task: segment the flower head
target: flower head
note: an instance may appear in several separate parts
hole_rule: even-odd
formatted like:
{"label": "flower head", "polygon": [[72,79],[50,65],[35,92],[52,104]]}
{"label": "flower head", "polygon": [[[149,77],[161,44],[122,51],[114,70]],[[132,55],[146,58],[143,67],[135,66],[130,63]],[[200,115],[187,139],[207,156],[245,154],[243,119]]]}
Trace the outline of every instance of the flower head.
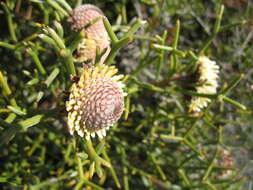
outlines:
{"label": "flower head", "polygon": [[105,17],[102,11],[97,7],[93,5],[89,4],[85,4],[80,6],[79,6],[74,9],[70,12],[71,17],[67,21],[70,22],[72,30],[79,31],[77,30],[81,30],[84,32],[84,36],[85,36],[79,45],[78,44],[77,51],[76,60],[80,62],[91,60],[94,64],[96,53],[96,49],[100,49],[100,53],[106,49],[108,50],[106,52],[101,59],[101,63],[104,63],[103,62],[109,53],[110,49],[110,39],[104,26],[102,18]]}
{"label": "flower head", "polygon": [[[217,164],[222,167],[230,168],[234,167],[235,161],[235,160],[230,149],[225,149],[227,148],[222,147],[219,153],[218,152],[218,156],[221,158],[219,159]],[[218,176],[216,176],[220,179],[227,179],[231,177],[233,173],[233,171],[231,170],[222,170]]]}
{"label": "flower head", "polygon": [[107,66],[102,64],[97,66],[92,66],[83,71],[79,81],[71,86],[69,101],[66,102],[66,109],[68,112],[68,124],[70,133],[72,134],[76,131],[81,137],[85,136],[86,138],[95,137],[96,133],[100,139],[106,136],[106,131],[114,124],[115,124],[120,117],[124,109],[124,97],[126,94],[123,90],[124,84],[120,81],[123,77],[123,75],[114,75],[117,73],[117,69],[112,66]]}
{"label": "flower head", "polygon": [[[195,88],[197,92],[197,93],[208,94],[215,94],[217,90],[218,85],[217,78],[218,80],[219,67],[215,62],[204,56],[200,56],[197,62],[198,68],[197,73],[198,71],[198,81],[199,85]],[[206,107],[208,103],[208,102],[212,101],[208,98],[204,97],[192,97],[189,108],[190,113],[191,112],[200,112],[202,108]]]}

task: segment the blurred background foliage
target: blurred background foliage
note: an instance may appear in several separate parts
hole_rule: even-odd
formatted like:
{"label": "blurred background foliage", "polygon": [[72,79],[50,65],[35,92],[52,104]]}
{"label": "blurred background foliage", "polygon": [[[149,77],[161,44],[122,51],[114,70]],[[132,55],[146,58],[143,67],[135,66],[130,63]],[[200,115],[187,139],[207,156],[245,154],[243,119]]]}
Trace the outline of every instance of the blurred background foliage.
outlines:
{"label": "blurred background foliage", "polygon": [[[252,26],[253,2],[249,0],[207,0],[132,0],[95,0],[91,1],[73,0],[68,1],[60,0],[6,0],[0,2],[0,80],[1,86],[0,109],[0,185],[1,189],[119,189],[169,189],[173,190],[194,189],[204,190],[209,189],[252,189],[253,168],[252,159],[253,128],[252,111],[252,37],[253,33]],[[56,47],[54,42],[50,44],[50,39],[44,40],[41,34],[48,34],[46,26],[52,27],[66,47],[70,46],[74,35],[66,21],[69,9],[84,3],[91,3],[101,8],[110,21],[113,30],[120,40],[130,30],[128,36],[131,42],[121,48],[115,59],[107,64],[115,64],[121,73],[126,75],[125,81],[129,95],[125,98],[126,109],[121,119],[104,140],[92,139],[96,152],[113,166],[111,168],[103,167],[95,168],[86,152],[84,139],[70,136],[67,130],[65,104],[66,98],[64,92],[68,90],[71,84],[68,68],[72,55],[65,55],[61,48]],[[198,115],[188,114],[189,95],[200,96],[192,92],[192,76],[196,68],[196,58],[200,53],[204,54],[217,62],[220,67],[219,92],[213,96],[211,104]],[[136,18],[146,21],[146,24],[136,25]],[[80,68],[81,64],[76,64],[75,68]]]}

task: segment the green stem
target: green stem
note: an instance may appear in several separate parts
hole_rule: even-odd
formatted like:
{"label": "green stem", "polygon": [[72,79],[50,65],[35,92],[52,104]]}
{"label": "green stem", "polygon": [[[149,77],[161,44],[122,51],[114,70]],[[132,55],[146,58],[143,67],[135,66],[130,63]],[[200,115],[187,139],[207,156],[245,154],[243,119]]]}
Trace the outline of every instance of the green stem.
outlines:
{"label": "green stem", "polygon": [[18,124],[21,128],[22,126],[22,129],[26,130],[31,127],[40,123],[44,116],[43,114],[38,114],[40,115],[36,115],[32,117],[28,118],[25,119],[18,122]]}
{"label": "green stem", "polygon": [[193,51],[188,51],[187,54],[189,54],[191,58],[195,61],[199,60],[198,59],[198,58],[194,53]]}
{"label": "green stem", "polygon": [[220,5],[218,12],[218,14],[215,24],[213,33],[216,34],[219,32],[221,24],[221,22],[224,10],[224,5]]}
{"label": "green stem", "polygon": [[59,68],[57,67],[56,67],[47,78],[45,81],[45,83],[47,86],[48,87],[49,87],[58,75],[60,72]]}
{"label": "green stem", "polygon": [[185,56],[185,53],[184,52],[173,48],[173,47],[161,45],[159,44],[152,44],[152,47],[156,49],[163,50],[170,52],[172,52],[179,55],[183,57]]}
{"label": "green stem", "polygon": [[59,12],[57,13],[60,13],[64,16],[68,17],[69,16],[68,12],[63,9],[56,1],[52,0],[46,0],[48,4],[54,8]]}
{"label": "green stem", "polygon": [[[110,171],[114,181],[118,189],[119,188],[120,190],[121,186],[121,185],[118,178],[116,173],[113,167],[109,168]],[[108,161],[110,163],[111,162],[110,159],[105,150],[102,152],[102,153],[106,161]]]}
{"label": "green stem", "polygon": [[15,119],[16,118],[16,114],[14,113],[10,113],[6,119],[4,121],[8,123],[12,123]]}
{"label": "green stem", "polygon": [[126,7],[126,1],[122,1],[125,3],[122,3],[121,10],[122,20],[123,24],[127,24],[127,20]]}
{"label": "green stem", "polygon": [[129,182],[128,175],[128,171],[127,167],[123,166],[123,174],[124,174],[123,178],[124,190],[129,190]]}
{"label": "green stem", "polygon": [[119,148],[121,156],[121,163],[123,167],[123,180],[124,190],[129,190],[129,180],[128,176],[129,176],[128,172],[128,168],[127,168],[125,163],[127,162],[125,160],[126,156],[125,149],[123,147],[119,146]]}
{"label": "green stem", "polygon": [[154,155],[150,154],[151,161],[152,161],[155,166],[155,167],[157,171],[160,175],[163,180],[166,180],[167,178],[161,167],[160,167],[155,158]]}
{"label": "green stem", "polygon": [[100,163],[105,166],[109,168],[111,168],[111,164],[106,161],[97,155],[97,154],[94,148],[91,140],[87,140],[86,143],[86,149],[89,156],[92,161],[94,161],[98,164],[100,164]]}
{"label": "green stem", "polygon": [[216,21],[214,27],[213,33],[212,34],[205,44],[199,52],[199,55],[204,54],[204,53],[211,43],[216,36],[220,29],[220,28],[222,17],[224,10],[224,5],[221,5],[219,8],[217,18],[216,16]]}
{"label": "green stem", "polygon": [[175,90],[187,95],[193,96],[202,97],[213,99],[216,99],[217,97],[217,95],[215,94],[208,94],[198,93],[194,91],[187,90],[178,88],[175,89]]}
{"label": "green stem", "polygon": [[65,66],[69,75],[76,75],[76,71],[75,68],[74,63],[71,52],[69,49],[64,49],[60,51],[60,55],[62,59],[62,60],[65,64]]}
{"label": "green stem", "polygon": [[40,3],[38,3],[39,8],[43,11],[43,23],[46,25],[48,25],[49,21],[49,16],[50,10],[46,8],[45,8],[44,4]]}
{"label": "green stem", "polygon": [[182,141],[185,139],[182,137],[174,136],[170,135],[166,135],[162,134],[159,136],[163,139],[177,141]]}
{"label": "green stem", "polygon": [[132,25],[131,25],[129,30],[124,34],[122,38],[126,38],[133,35],[140,27],[146,23],[146,22],[140,19],[136,19],[138,20],[134,21]]}
{"label": "green stem", "polygon": [[227,30],[236,26],[243,25],[248,23],[251,22],[246,20],[243,20],[230,24],[225,25],[220,28],[219,32],[221,32]]}
{"label": "green stem", "polygon": [[179,39],[180,25],[180,20],[177,20],[176,23],[176,30],[174,36],[172,47],[175,49],[177,49],[177,47]]}
{"label": "green stem", "polygon": [[14,27],[13,20],[11,13],[7,7],[5,3],[1,2],[1,4],[6,14],[7,24],[8,22],[8,27],[11,38],[14,42],[17,42],[17,39]]}
{"label": "green stem", "polygon": [[53,28],[48,27],[44,30],[52,37],[52,40],[53,38],[60,49],[65,49],[65,45],[63,39],[54,31],[56,30],[51,29]]}
{"label": "green stem", "polygon": [[[159,54],[159,58],[157,70],[156,75],[156,80],[158,80],[160,75],[161,71],[164,61],[164,57],[165,55],[164,50],[161,49]],[[161,45],[165,45],[165,43],[167,36],[167,31],[164,31],[161,42]]]}
{"label": "green stem", "polygon": [[110,23],[106,17],[104,17],[103,20],[104,25],[111,40],[112,40],[112,44],[116,44],[118,41],[118,39],[112,28]]}
{"label": "green stem", "polygon": [[4,47],[8,49],[13,50],[15,49],[15,45],[10,44],[5,42],[0,42],[0,46]]}
{"label": "green stem", "polygon": [[227,97],[228,96],[223,96],[223,95],[219,98],[222,100],[226,102],[239,108],[243,110],[246,110],[247,109],[246,106],[245,106],[238,102]]}
{"label": "green stem", "polygon": [[87,180],[83,180],[80,182],[78,182],[83,184],[81,186],[80,184],[80,188],[78,188],[79,190],[82,186],[84,184],[94,188],[96,190],[105,190],[105,189]]}
{"label": "green stem", "polygon": [[60,49],[56,43],[55,40],[48,36],[44,34],[39,34],[38,37],[45,42],[53,46],[54,50],[57,52],[61,51],[60,50]]}
{"label": "green stem", "polygon": [[216,157],[217,157],[219,149],[218,144],[217,147],[216,147],[214,155],[205,173],[202,179],[202,181],[206,181],[212,170],[214,166]]}
{"label": "green stem", "polygon": [[116,43],[115,43],[110,52],[108,56],[105,61],[105,63],[110,64],[111,64],[121,48],[126,45],[130,42],[131,42],[133,38],[131,37],[127,37],[129,38],[124,38],[120,40]]}
{"label": "green stem", "polygon": [[179,169],[178,172],[179,174],[182,178],[186,185],[187,186],[191,186],[191,184],[183,169]]}
{"label": "green stem", "polygon": [[75,7],[80,6],[83,2],[82,1],[84,0],[76,0],[76,2]]}
{"label": "green stem", "polygon": [[22,115],[20,116],[26,115],[26,111],[21,110],[19,107],[7,106],[8,109],[14,113],[18,115]]}
{"label": "green stem", "polygon": [[217,189],[210,181],[206,181],[205,184],[209,186],[211,190],[217,190]]}
{"label": "green stem", "polygon": [[131,36],[136,39],[145,40],[153,42],[156,42],[156,39],[152,37],[148,36],[135,35]]}
{"label": "green stem", "polygon": [[84,35],[83,31],[79,31],[74,37],[73,41],[71,43],[68,47],[69,48],[71,52],[73,52],[84,38],[85,37],[85,33]]}
{"label": "green stem", "polygon": [[71,11],[72,9],[70,5],[64,0],[57,0],[58,3],[64,7],[67,11]]}
{"label": "green stem", "polygon": [[46,76],[45,75],[47,74],[46,71],[41,63],[39,58],[37,54],[37,52],[36,52],[30,48],[29,48],[27,52],[31,55],[29,56],[33,56],[32,57],[36,66],[38,70],[41,74],[42,75]]}
{"label": "green stem", "polygon": [[202,161],[205,157],[202,152],[201,152],[195,147],[185,138],[182,142],[186,145],[191,149],[192,149],[193,152],[197,153],[200,157],[200,158]]}
{"label": "green stem", "polygon": [[59,36],[62,38],[64,37],[64,30],[62,26],[59,22],[55,21],[54,20],[54,25]]}
{"label": "green stem", "polygon": [[239,76],[234,79],[231,83],[231,84],[228,85],[228,87],[220,91],[219,94],[224,94],[224,95],[228,94],[231,90],[235,88],[244,76],[244,74],[240,74]]}
{"label": "green stem", "polygon": [[[174,51],[173,51],[174,53],[176,49],[177,51],[177,47],[179,39],[180,26],[180,22],[178,19],[176,22],[176,30],[175,32],[172,46]],[[176,53],[175,53],[171,55],[171,70],[173,73],[176,72],[178,63],[178,57]]]}
{"label": "green stem", "polygon": [[9,100],[10,104],[14,107],[18,107],[16,101],[12,96],[11,98],[12,93],[10,88],[6,80],[5,80],[3,75],[1,71],[0,72],[0,86],[2,86],[3,91],[5,95]]}
{"label": "green stem", "polygon": [[8,113],[12,111],[10,110],[5,108],[1,108],[3,109],[0,109],[0,113]]}
{"label": "green stem", "polygon": [[132,96],[128,95],[126,98],[125,103],[124,115],[124,119],[127,120],[128,118],[128,117],[130,110],[130,97]]}
{"label": "green stem", "polygon": [[82,162],[80,157],[77,155],[76,156],[76,157],[78,169],[80,181],[84,179],[84,175]]}
{"label": "green stem", "polygon": [[11,95],[11,91],[6,80],[5,80],[3,75],[1,71],[0,72],[0,83],[2,87],[4,92],[7,96]]}

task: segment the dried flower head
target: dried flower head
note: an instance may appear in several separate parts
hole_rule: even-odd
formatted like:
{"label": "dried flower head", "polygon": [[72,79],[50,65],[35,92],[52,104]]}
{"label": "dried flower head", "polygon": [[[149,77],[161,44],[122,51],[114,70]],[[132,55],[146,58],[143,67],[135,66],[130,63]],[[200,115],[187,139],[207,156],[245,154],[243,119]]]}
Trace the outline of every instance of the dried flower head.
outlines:
{"label": "dried flower head", "polygon": [[110,39],[106,30],[103,23],[103,17],[105,17],[102,11],[97,7],[93,5],[89,4],[85,4],[80,6],[79,6],[74,9],[70,12],[71,17],[67,20],[71,23],[71,28],[76,31],[81,30],[83,31],[85,36],[81,43],[78,45],[77,50],[76,60],[81,62],[89,60],[93,60],[91,61],[94,62],[96,54],[96,49],[98,48],[101,52],[107,49],[106,53],[105,53],[101,59],[101,63],[104,63],[103,62],[109,53],[110,49]]}
{"label": "dried flower head", "polygon": [[[200,56],[197,62],[198,68],[197,72],[198,74],[198,81],[199,85],[195,88],[197,92],[197,93],[208,94],[215,94],[217,90],[218,85],[217,78],[218,80],[219,67],[215,62],[204,56]],[[207,106],[208,102],[212,101],[208,98],[204,97],[198,97],[194,96],[191,100],[189,107],[189,111],[192,112],[200,112],[203,108]]]}
{"label": "dried flower head", "polygon": [[107,66],[102,64],[97,66],[92,66],[84,70],[78,82],[73,84],[71,88],[70,93],[69,101],[66,102],[66,109],[68,112],[68,124],[70,133],[72,134],[76,131],[82,138],[84,136],[89,139],[91,135],[94,138],[96,133],[100,139],[106,136],[106,131],[114,124],[115,124],[120,117],[124,109],[124,97],[126,94],[123,90],[124,84],[120,81],[123,77],[123,75],[114,75],[117,73],[117,69],[112,66]]}
{"label": "dried flower head", "polygon": [[217,177],[220,179],[227,179],[231,177],[232,177],[233,171],[234,170],[229,170],[230,167],[231,168],[233,168],[235,163],[234,162],[234,158],[231,152],[231,150],[227,149],[226,149],[222,147],[221,150],[218,155],[219,155],[220,159],[219,157],[218,164],[219,166],[228,168],[228,169],[226,170],[222,170],[220,174]]}

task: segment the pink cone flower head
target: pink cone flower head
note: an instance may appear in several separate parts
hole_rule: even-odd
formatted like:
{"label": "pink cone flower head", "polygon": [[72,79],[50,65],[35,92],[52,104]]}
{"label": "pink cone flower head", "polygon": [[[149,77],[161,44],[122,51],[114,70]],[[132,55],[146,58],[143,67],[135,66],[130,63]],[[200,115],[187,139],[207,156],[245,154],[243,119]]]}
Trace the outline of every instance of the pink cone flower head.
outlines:
{"label": "pink cone flower head", "polygon": [[120,81],[123,77],[123,75],[114,75],[117,73],[117,69],[112,66],[108,66],[101,64],[97,66],[92,66],[83,71],[79,81],[73,84],[70,91],[70,95],[69,100],[66,104],[66,109],[68,112],[68,124],[70,133],[72,134],[75,132],[82,137],[85,136],[88,140],[90,136],[94,137],[97,134],[100,139],[106,136],[106,132],[112,125],[116,123],[121,116],[124,109],[124,97],[126,94],[123,90],[124,84]]}
{"label": "pink cone flower head", "polygon": [[93,5],[89,4],[85,4],[80,6],[79,6],[74,9],[70,12],[71,17],[67,21],[71,23],[71,28],[76,31],[81,30],[83,30],[85,37],[79,45],[78,44],[77,51],[76,60],[80,62],[91,60],[94,64],[96,53],[96,49],[98,48],[101,52],[107,49],[106,53],[102,56],[101,61],[102,64],[108,55],[110,51],[110,39],[106,30],[103,23],[103,17],[105,17],[102,11],[97,7]]}

